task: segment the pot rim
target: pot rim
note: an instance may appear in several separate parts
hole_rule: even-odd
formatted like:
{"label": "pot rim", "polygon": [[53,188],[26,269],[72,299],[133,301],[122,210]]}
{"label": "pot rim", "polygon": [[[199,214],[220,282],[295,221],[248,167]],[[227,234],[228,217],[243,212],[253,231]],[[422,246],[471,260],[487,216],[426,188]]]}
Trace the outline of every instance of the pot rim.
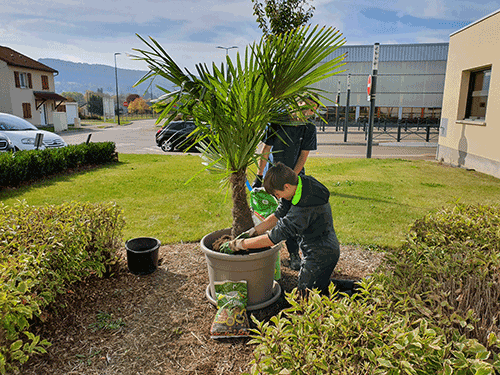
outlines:
{"label": "pot rim", "polygon": [[210,249],[205,244],[207,237],[220,233],[220,235],[225,234],[232,229],[227,228],[221,230],[215,231],[208,234],[203,237],[200,242],[200,246],[205,255],[214,258],[222,260],[243,261],[248,261],[268,257],[270,253],[279,251],[283,243],[281,242],[271,247],[270,249],[254,253],[244,254],[242,255],[221,253]]}
{"label": "pot rim", "polygon": [[[131,253],[141,254],[147,252],[151,252],[157,250],[161,245],[161,241],[153,237],[147,237],[143,236],[145,237],[140,237],[132,238],[126,241],[125,244],[125,248],[127,252],[133,252]],[[153,240],[156,242],[155,245],[148,249],[138,250],[130,249],[128,246],[129,242],[135,240],[143,240],[145,239],[149,240]]]}

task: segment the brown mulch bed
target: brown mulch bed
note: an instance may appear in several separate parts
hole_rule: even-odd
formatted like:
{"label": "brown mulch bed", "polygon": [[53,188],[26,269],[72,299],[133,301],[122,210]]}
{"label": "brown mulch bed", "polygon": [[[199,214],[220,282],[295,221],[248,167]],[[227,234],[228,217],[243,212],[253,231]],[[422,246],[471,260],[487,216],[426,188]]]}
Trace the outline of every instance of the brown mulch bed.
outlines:
{"label": "brown mulch bed", "polygon": [[[198,242],[161,246],[159,253],[159,267],[154,273],[144,276],[133,275],[127,270],[125,249],[121,250],[122,261],[120,269],[114,276],[104,279],[92,278],[76,285],[66,294],[60,297],[44,323],[36,326],[37,333],[52,343],[47,354],[33,357],[20,369],[23,375],[77,375],[200,374],[239,374],[250,369],[249,363],[253,357],[253,346],[247,344],[250,339],[231,339],[211,340],[209,330],[217,309],[207,301],[205,290],[209,280],[205,259]],[[341,257],[332,277],[343,279],[360,279],[374,272],[381,262],[383,254],[351,246],[341,246]],[[288,257],[285,247],[280,253],[283,266],[280,284],[283,291],[290,291],[296,286],[298,273],[287,268]],[[283,294],[276,303],[264,309],[250,312],[260,320],[267,320],[288,305]],[[123,324],[115,329],[96,328],[96,324],[102,320],[102,316],[110,317],[111,321]]]}

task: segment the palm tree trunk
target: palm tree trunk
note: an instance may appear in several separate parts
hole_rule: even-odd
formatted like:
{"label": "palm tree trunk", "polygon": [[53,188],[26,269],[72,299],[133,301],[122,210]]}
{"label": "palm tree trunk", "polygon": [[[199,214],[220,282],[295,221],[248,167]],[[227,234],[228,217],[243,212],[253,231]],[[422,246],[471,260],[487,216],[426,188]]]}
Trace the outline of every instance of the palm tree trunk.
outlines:
{"label": "palm tree trunk", "polygon": [[232,233],[234,237],[247,230],[253,227],[254,225],[252,218],[252,214],[247,200],[246,183],[246,170],[241,170],[231,174],[230,180],[232,191],[233,206],[232,211],[233,220]]}

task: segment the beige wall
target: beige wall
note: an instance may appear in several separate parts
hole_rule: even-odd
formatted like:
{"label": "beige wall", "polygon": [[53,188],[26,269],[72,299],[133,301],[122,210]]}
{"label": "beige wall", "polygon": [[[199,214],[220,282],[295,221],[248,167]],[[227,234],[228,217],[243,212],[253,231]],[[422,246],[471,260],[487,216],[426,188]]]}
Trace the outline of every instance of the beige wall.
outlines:
{"label": "beige wall", "polygon": [[[30,103],[32,118],[26,120],[37,126],[41,124],[41,107],[37,110],[33,91],[51,92],[55,92],[55,85],[53,72],[40,71],[21,67],[11,66],[0,60],[0,112],[10,113],[19,117],[23,118],[23,112],[22,103]],[[18,88],[15,86],[14,71],[25,73],[31,73],[32,77],[32,88]],[[45,102],[45,106],[47,115],[47,124],[53,124],[53,114],[56,103],[51,100]],[[42,83],[41,78],[42,74],[48,76],[49,90],[42,90]]]}
{"label": "beige wall", "polygon": [[[441,127],[437,159],[456,166],[473,169],[500,178],[500,10],[451,35],[450,40],[443,100]],[[464,120],[468,91],[470,72],[491,66],[491,77],[485,116],[485,120]]]}
{"label": "beige wall", "polygon": [[12,109],[10,95],[9,74],[13,74],[10,71],[8,66],[5,62],[0,60],[0,112],[11,113]]}

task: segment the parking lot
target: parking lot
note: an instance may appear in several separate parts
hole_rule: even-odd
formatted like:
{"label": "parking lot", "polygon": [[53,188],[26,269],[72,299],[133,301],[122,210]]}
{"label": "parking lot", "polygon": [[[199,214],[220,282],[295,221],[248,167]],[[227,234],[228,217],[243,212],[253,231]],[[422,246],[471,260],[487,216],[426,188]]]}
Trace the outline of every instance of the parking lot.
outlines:
{"label": "parking lot", "polygon": [[[84,126],[80,129],[65,131],[58,134],[69,144],[77,144],[86,142],[89,136],[91,142],[104,142],[108,141],[115,142],[118,153],[155,154],[166,154],[155,144],[155,134],[159,127],[155,125],[155,120],[139,120],[127,125],[114,125],[104,124],[100,125]],[[367,151],[365,136],[363,132],[353,132],[348,134],[347,144],[344,140],[344,134],[336,131],[332,128],[328,128],[324,131],[318,129],[318,149],[309,154],[313,157],[349,157],[362,158],[366,157]],[[433,142],[423,142],[418,139],[401,142],[390,142],[374,141],[372,151],[372,158],[393,158],[434,160],[436,156],[437,143]],[[179,152],[173,152],[167,154],[183,155]]]}

